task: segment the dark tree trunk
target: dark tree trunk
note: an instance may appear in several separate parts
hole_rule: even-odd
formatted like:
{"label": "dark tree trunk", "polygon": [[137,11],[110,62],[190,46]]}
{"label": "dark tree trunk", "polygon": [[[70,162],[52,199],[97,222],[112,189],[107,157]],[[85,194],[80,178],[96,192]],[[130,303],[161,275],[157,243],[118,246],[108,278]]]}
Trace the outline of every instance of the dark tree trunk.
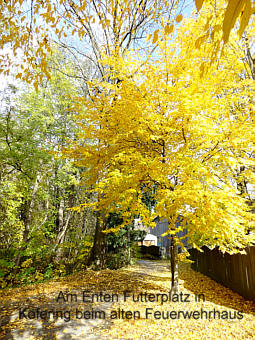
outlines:
{"label": "dark tree trunk", "polygon": [[246,182],[242,175],[245,169],[245,167],[243,166],[241,166],[238,172],[236,177],[237,183],[237,187],[240,193],[240,195],[247,194],[247,191]]}
{"label": "dark tree trunk", "polygon": [[171,293],[175,293],[178,292],[178,263],[177,250],[177,246],[176,237],[173,235],[171,235],[170,257],[171,275]]}
{"label": "dark tree trunk", "polygon": [[94,237],[94,241],[89,262],[90,266],[91,264],[94,269],[101,269],[105,268],[106,258],[106,234],[102,232],[106,229],[106,226],[105,219],[101,216],[99,212],[97,212],[96,221],[96,228]]}

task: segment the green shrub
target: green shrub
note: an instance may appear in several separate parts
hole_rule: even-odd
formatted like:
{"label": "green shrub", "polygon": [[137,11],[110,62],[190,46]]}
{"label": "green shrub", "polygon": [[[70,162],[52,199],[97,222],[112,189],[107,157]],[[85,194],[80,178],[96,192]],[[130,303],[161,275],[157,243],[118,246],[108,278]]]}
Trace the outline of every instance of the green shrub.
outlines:
{"label": "green shrub", "polygon": [[116,253],[111,253],[107,254],[107,258],[106,262],[107,268],[112,269],[118,269],[129,264],[130,261],[128,256],[128,252],[126,251],[120,251]]}

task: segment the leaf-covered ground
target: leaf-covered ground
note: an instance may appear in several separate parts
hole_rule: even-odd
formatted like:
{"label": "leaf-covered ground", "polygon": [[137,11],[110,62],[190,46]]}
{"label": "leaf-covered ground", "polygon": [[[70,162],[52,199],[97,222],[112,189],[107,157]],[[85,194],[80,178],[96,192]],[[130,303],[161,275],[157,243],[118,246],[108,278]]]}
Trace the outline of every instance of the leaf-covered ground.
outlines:
{"label": "leaf-covered ground", "polygon": [[[1,317],[0,326],[0,339],[124,339],[255,339],[255,303],[248,301],[205,276],[190,269],[189,264],[181,263],[180,268],[180,287],[178,295],[172,296],[172,302],[167,301],[162,304],[160,299],[167,299],[170,286],[170,273],[166,262],[158,261],[140,261],[138,265],[116,271],[106,270],[99,272],[89,271],[46,283],[14,289],[6,289],[0,292],[0,313]],[[139,302],[133,301],[140,293],[143,293],[142,299],[148,302]],[[195,296],[200,294],[204,294],[205,299],[200,295],[200,301],[195,301]],[[124,291],[126,291],[126,301],[124,301]],[[90,301],[94,293],[94,303]],[[152,302],[153,298],[160,301]]]}

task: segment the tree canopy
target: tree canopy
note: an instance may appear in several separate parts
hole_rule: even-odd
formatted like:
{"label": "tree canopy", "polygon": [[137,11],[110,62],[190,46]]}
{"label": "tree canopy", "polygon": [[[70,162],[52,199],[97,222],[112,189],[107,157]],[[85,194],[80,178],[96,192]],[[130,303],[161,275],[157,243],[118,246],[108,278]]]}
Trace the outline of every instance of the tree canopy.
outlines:
{"label": "tree canopy", "polygon": [[[212,65],[210,71],[201,80],[200,73],[201,62],[206,59],[211,48],[210,44],[205,45],[198,50],[195,46],[195,38],[203,28],[204,18],[198,22],[195,18],[182,23],[175,40],[169,39],[164,31],[159,31],[160,40],[156,58],[149,58],[143,63],[144,57],[132,51],[126,59],[120,56],[105,56],[102,64],[108,68],[112,82],[106,81],[96,82],[102,91],[94,96],[91,102],[81,97],[74,109],[79,111],[80,103],[87,109],[80,116],[80,141],[88,141],[82,145],[77,141],[69,153],[76,160],[78,165],[86,164],[88,168],[85,177],[90,184],[95,183],[100,199],[96,204],[103,212],[121,211],[124,225],[137,214],[141,216],[145,224],[149,225],[156,216],[169,221],[169,234],[175,235],[178,231],[175,226],[179,215],[183,220],[181,228],[187,227],[191,245],[196,247],[205,244],[212,246],[219,245],[222,251],[236,252],[252,241],[252,237],[248,232],[254,222],[254,215],[250,213],[247,204],[247,193],[239,193],[237,176],[241,167],[246,168],[242,174],[249,182],[254,183],[253,165],[254,137],[253,131],[254,127],[254,82],[246,76],[244,65],[231,48],[225,50],[224,56],[218,63]],[[154,214],[142,200],[144,184],[150,190],[156,185]]]}
{"label": "tree canopy", "polygon": [[[101,76],[105,73],[99,62],[102,50],[108,54],[123,52],[134,46],[134,42],[144,48],[150,48],[150,54],[155,48],[151,47],[151,42],[156,45],[159,31],[163,26],[168,33],[172,33],[175,27],[182,19],[185,6],[191,6],[186,0],[161,1],[147,0],[135,1],[137,0],[120,1],[106,0],[84,1],[62,0],[58,1],[50,0],[43,1],[37,0],[32,1],[14,0],[8,3],[0,1],[0,13],[1,31],[0,46],[3,51],[0,57],[0,73],[8,75],[12,66],[18,70],[16,77],[34,84],[36,89],[45,74],[49,79],[51,68],[47,61],[47,54],[51,53],[53,42],[70,51],[76,61],[86,58],[92,62]],[[194,0],[198,12],[208,11],[207,19],[200,37],[196,37],[198,45],[211,38],[215,41],[213,49],[217,55],[222,46],[221,42],[226,43],[229,39],[230,32],[240,16],[239,33],[241,37],[248,24],[253,11],[251,0],[236,1],[232,0],[225,1],[221,0],[212,1]],[[85,74],[80,66],[79,76],[87,80]],[[145,40],[148,35],[153,37],[149,46]],[[210,60],[214,60],[216,56],[212,55]],[[207,9],[211,5],[212,11]],[[72,37],[72,43],[68,40]]]}

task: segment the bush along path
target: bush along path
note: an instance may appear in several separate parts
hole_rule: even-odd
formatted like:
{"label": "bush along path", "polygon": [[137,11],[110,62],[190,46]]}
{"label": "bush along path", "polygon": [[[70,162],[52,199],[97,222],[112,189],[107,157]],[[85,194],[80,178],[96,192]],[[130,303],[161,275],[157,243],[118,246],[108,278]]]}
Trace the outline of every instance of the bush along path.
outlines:
{"label": "bush along path", "polygon": [[88,271],[57,280],[35,285],[12,289],[5,289],[0,292],[0,310],[1,316],[0,327],[0,339],[139,339],[255,339],[255,303],[245,299],[207,277],[190,269],[190,264],[180,263],[180,285],[178,294],[170,296],[170,276],[169,265],[162,261],[139,261],[137,265],[118,270]]}

